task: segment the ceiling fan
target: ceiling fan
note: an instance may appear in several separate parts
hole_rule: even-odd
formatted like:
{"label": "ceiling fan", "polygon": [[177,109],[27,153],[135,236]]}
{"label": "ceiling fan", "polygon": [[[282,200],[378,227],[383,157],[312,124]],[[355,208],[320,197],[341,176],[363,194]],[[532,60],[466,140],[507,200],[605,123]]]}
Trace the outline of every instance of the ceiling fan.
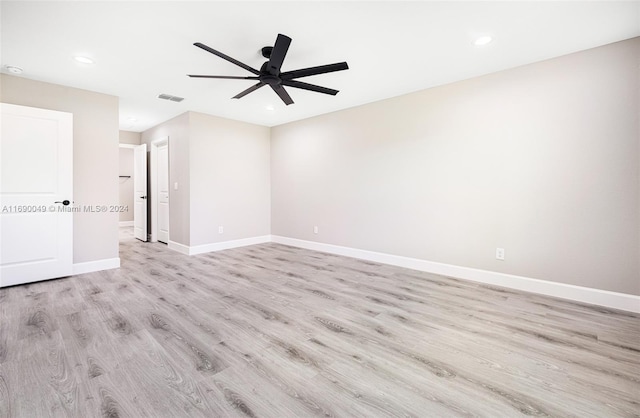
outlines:
{"label": "ceiling fan", "polygon": [[259,71],[243,63],[201,43],[193,43],[198,47],[232,63],[254,74],[254,76],[228,76],[206,75],[188,75],[189,77],[200,78],[231,79],[257,80],[257,83],[232,98],[239,99],[256,90],[266,85],[270,86],[286,105],[294,103],[284,87],[285,86],[307,90],[336,96],[338,90],[328,88],[295,80],[295,79],[310,76],[344,70],[348,70],[348,64],[344,62],[319,66],[284,72],[280,71],[292,39],[279,33],[273,47],[267,46],[261,49],[262,55],[268,59],[262,66]]}

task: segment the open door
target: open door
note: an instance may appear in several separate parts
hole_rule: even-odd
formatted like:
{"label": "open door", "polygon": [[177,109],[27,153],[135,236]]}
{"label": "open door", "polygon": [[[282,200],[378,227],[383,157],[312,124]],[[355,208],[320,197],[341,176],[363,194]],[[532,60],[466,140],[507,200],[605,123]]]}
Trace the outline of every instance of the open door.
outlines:
{"label": "open door", "polygon": [[142,241],[147,241],[147,156],[146,143],[134,148],[134,237]]}
{"label": "open door", "polygon": [[169,244],[169,166],[168,145],[167,141],[157,147],[157,215],[157,241]]}
{"label": "open door", "polygon": [[2,103],[1,108],[0,165],[0,287],[9,286],[71,275],[73,268],[73,211],[73,147],[72,114],[63,112],[6,104]]}

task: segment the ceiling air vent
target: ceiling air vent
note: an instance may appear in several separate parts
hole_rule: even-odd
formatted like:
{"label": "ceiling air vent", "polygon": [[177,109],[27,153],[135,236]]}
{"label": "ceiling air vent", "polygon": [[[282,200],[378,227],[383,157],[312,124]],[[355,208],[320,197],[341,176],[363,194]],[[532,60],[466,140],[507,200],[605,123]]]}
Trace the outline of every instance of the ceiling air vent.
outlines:
{"label": "ceiling air vent", "polygon": [[160,94],[158,97],[158,98],[166,100],[168,100],[176,102],[180,102],[184,100],[184,98],[167,94]]}

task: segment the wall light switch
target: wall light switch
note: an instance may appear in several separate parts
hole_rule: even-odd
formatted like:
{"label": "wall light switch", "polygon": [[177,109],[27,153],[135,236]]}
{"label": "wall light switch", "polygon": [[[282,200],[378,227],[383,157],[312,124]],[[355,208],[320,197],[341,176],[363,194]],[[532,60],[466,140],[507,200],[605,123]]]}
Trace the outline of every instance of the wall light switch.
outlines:
{"label": "wall light switch", "polygon": [[218,228],[218,232],[219,234],[223,234],[224,230],[223,226],[219,226]]}
{"label": "wall light switch", "polygon": [[174,190],[178,190],[178,182],[175,182],[174,185]]}
{"label": "wall light switch", "polygon": [[314,226],[313,230],[314,234],[318,234],[318,226]]}

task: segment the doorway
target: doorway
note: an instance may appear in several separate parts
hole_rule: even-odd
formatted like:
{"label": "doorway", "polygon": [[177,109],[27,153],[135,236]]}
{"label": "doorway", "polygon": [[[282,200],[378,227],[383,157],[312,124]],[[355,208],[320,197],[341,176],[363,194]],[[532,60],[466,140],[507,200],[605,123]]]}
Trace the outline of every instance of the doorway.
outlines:
{"label": "doorway", "polygon": [[135,238],[147,242],[147,166],[146,162],[147,158],[146,145],[120,143],[119,146],[119,204],[124,210],[119,213],[119,240],[121,241]]}
{"label": "doorway", "polygon": [[119,227],[133,227],[134,223],[133,213],[134,191],[134,149],[136,145],[126,144],[119,144],[119,205],[126,209],[119,213]]}

